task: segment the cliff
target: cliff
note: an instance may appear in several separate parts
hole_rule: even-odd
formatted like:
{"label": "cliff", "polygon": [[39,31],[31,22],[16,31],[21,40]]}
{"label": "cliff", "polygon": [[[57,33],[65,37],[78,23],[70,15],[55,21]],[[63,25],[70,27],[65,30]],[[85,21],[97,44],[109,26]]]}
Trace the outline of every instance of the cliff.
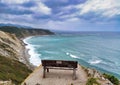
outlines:
{"label": "cliff", "polygon": [[39,29],[35,29],[21,28],[10,26],[3,26],[1,27],[0,28],[1,32],[0,30],[0,55],[8,57],[12,59],[17,60],[25,64],[29,67],[32,68],[29,66],[31,66],[27,58],[25,57],[28,56],[25,51],[25,47],[23,41],[21,39],[29,36],[42,35],[50,35],[55,33],[48,31],[50,30]]}
{"label": "cliff", "polygon": [[0,80],[9,80],[9,79],[11,80],[17,85],[23,81],[25,77],[26,78],[32,71],[25,65],[28,65],[28,60],[27,62],[25,57],[24,59],[25,56],[23,56],[24,51],[23,50],[24,47],[21,45],[21,41],[13,34],[8,33],[1,31],[0,32]]}
{"label": "cliff", "polygon": [[38,29],[29,29],[21,28],[10,26],[3,26],[1,27],[0,28],[0,82],[1,80],[3,81],[7,81],[12,80],[12,82],[16,85],[20,84],[32,71],[33,70],[30,70],[33,66],[29,63],[28,56],[25,51],[26,51],[25,48],[24,44],[21,40],[21,38],[24,38],[29,36],[38,35],[47,35],[54,34],[48,30]]}

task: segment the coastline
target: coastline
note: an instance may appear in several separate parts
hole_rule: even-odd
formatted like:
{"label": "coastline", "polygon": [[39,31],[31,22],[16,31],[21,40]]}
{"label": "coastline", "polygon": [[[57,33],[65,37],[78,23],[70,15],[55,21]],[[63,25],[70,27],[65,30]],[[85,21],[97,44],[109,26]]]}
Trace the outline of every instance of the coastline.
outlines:
{"label": "coastline", "polygon": [[24,56],[24,58],[25,62],[24,62],[27,66],[29,69],[33,70],[37,67],[31,63],[30,60],[30,54],[28,53],[29,51],[30,50],[26,48],[27,44],[27,43],[24,42],[24,39],[28,38],[26,37],[27,38],[20,39],[23,47],[22,51],[22,53],[23,51],[22,56]]}
{"label": "coastline", "polygon": [[[41,65],[41,59],[39,58],[40,63],[35,65],[35,66],[34,61],[31,62],[32,59],[31,58],[33,58],[33,59],[37,60],[36,58],[33,58],[31,55],[31,54],[30,54],[31,52],[30,51],[31,51],[31,47],[30,44],[26,42],[26,39],[32,38],[32,37],[36,37],[36,36],[50,36],[45,34],[45,35],[34,35],[34,36],[32,35],[21,38],[20,39],[18,38],[20,40],[22,48],[20,53],[22,57],[21,58],[20,61],[22,61],[22,63],[26,64],[27,67],[32,70],[33,70]],[[36,57],[35,55],[36,55],[36,53],[35,54],[33,53],[34,56]],[[29,48],[30,47],[30,48]],[[33,49],[33,48],[32,48]],[[32,50],[33,51],[33,50]]]}
{"label": "coastline", "polygon": [[33,52],[33,48],[31,47],[29,43],[26,42],[26,39],[28,39],[32,37],[33,37],[35,36],[30,36],[22,39],[21,40],[23,44],[22,44],[24,48],[23,51],[24,49],[24,56],[26,57],[24,57],[27,62],[27,66],[31,69],[33,70],[40,65],[41,65],[41,63],[38,65],[34,64],[34,62],[31,62],[31,58],[33,58],[33,56],[29,53],[33,53],[34,56],[35,55],[37,54],[34,54]]}

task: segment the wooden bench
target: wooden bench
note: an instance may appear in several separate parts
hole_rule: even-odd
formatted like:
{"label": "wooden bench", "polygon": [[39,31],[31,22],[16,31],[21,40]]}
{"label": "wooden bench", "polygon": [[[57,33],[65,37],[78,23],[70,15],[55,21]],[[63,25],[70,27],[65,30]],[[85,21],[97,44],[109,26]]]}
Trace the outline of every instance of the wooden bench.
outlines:
{"label": "wooden bench", "polygon": [[76,71],[77,65],[77,61],[70,61],[56,60],[42,60],[43,72],[43,78],[45,78],[46,68],[48,73],[49,71],[49,69],[54,69],[67,70],[73,70],[73,78],[75,81],[76,77]]}

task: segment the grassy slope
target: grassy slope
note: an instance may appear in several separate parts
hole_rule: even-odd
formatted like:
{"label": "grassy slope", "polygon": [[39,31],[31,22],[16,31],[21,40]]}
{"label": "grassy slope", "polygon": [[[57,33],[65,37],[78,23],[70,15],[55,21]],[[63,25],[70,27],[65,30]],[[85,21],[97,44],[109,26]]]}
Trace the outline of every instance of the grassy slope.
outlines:
{"label": "grassy slope", "polygon": [[27,68],[26,65],[23,64],[15,60],[7,58],[3,56],[0,56],[0,80],[7,80],[11,79],[16,85],[20,84],[32,71]]}

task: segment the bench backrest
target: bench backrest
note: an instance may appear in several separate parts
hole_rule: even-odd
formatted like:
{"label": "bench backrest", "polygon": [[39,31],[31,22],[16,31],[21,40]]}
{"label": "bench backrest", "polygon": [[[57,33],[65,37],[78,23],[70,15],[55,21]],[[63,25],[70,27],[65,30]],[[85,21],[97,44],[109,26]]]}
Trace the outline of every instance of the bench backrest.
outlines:
{"label": "bench backrest", "polygon": [[55,67],[64,67],[73,68],[77,68],[77,61],[70,61],[56,60],[42,60],[42,66],[46,66]]}

